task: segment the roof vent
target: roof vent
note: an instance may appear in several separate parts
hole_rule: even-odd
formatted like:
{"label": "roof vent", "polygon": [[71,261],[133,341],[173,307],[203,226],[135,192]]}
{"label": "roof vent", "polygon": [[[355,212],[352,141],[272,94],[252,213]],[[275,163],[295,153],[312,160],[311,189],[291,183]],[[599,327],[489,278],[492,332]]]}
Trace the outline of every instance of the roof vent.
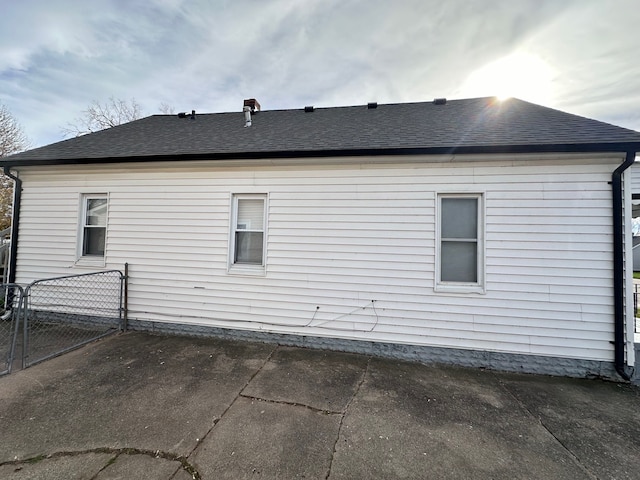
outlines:
{"label": "roof vent", "polygon": [[313,111],[315,110],[314,106],[305,106],[304,109],[305,113],[315,112]]}
{"label": "roof vent", "polygon": [[253,99],[245,99],[243,103],[243,110],[245,118],[245,127],[250,127],[252,124],[252,117],[251,119],[252,114],[257,113],[260,109],[260,104],[256,99],[252,98]]}
{"label": "roof vent", "polygon": [[186,112],[181,112],[177,114],[178,118],[186,118],[187,115]]}
{"label": "roof vent", "polygon": [[245,119],[245,127],[251,127],[252,123],[251,112],[251,107],[249,106],[244,106],[243,108]]}
{"label": "roof vent", "polygon": [[195,120],[196,116],[196,111],[194,110],[192,110],[190,118],[191,120]]}
{"label": "roof vent", "polygon": [[181,112],[177,114],[178,118],[186,118],[188,115],[191,120],[195,120],[195,117],[196,113],[194,109],[189,116],[189,114],[185,112]]}
{"label": "roof vent", "polygon": [[433,104],[436,105],[444,105],[447,103],[447,99],[445,98],[436,98],[433,100]]}
{"label": "roof vent", "polygon": [[378,105],[377,102],[370,102],[367,104],[367,108],[370,109],[376,109]]}
{"label": "roof vent", "polygon": [[261,108],[259,102],[254,98],[250,98],[252,99],[245,99],[243,105],[245,107],[250,107],[251,114],[252,113],[254,113],[261,110],[259,109]]}

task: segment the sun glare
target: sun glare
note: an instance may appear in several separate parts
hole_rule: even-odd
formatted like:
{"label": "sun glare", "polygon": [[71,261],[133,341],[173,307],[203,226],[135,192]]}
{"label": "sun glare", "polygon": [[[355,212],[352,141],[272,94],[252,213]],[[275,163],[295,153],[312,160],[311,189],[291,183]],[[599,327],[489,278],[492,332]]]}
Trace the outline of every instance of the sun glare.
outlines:
{"label": "sun glare", "polygon": [[465,96],[496,96],[499,100],[515,97],[536,103],[549,104],[553,98],[553,89],[554,71],[552,67],[537,56],[524,53],[516,53],[490,63],[471,73],[463,87]]}

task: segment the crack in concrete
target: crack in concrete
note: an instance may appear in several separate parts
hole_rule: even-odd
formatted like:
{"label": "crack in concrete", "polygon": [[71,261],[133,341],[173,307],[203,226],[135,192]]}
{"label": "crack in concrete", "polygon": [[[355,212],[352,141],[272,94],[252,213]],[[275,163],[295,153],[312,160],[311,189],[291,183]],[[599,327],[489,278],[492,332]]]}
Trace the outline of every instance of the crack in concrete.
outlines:
{"label": "crack in concrete", "polygon": [[38,463],[45,460],[89,454],[111,454],[115,455],[90,479],[95,480],[102,472],[115,463],[121,455],[144,455],[156,458],[160,458],[180,464],[172,478],[181,470],[185,471],[195,480],[203,480],[195,465],[189,462],[189,458],[194,454],[200,445],[209,435],[235,403],[241,398],[257,401],[303,408],[326,415],[341,415],[337,435],[334,444],[330,464],[325,479],[330,478],[334,457],[347,411],[366,380],[372,356],[368,358],[366,366],[361,378],[356,386],[353,394],[342,411],[334,411],[322,409],[301,403],[266,399],[247,395],[243,393],[256,376],[262,371],[280,346],[276,344],[261,366],[251,376],[232,401],[222,413],[219,418],[215,418],[211,427],[202,438],[198,439],[196,445],[188,454],[184,455],[156,450],[142,449],[130,447],[119,448],[103,447],[74,451],[62,451],[44,455],[38,455],[27,458],[0,462],[0,466],[11,465],[19,466]]}
{"label": "crack in concrete", "polygon": [[306,404],[281,400],[276,400],[246,395],[241,393],[240,397],[255,401],[289,406],[305,408],[315,412],[327,415],[339,415],[343,414],[343,412],[327,410],[311,406]]}
{"label": "crack in concrete", "polygon": [[[99,475],[108,468],[116,462],[117,460],[121,455],[122,454],[117,454],[113,457],[100,469],[98,471],[94,476],[92,476],[90,480],[96,480]],[[175,471],[179,471],[179,467],[178,469]],[[175,477],[175,472],[174,475]]]}
{"label": "crack in concrete", "polygon": [[280,346],[276,344],[263,363],[258,370],[257,369],[250,378],[245,384],[240,391],[234,402],[243,395],[244,391],[253,380],[264,368],[271,359]]}
{"label": "crack in concrete", "polygon": [[[237,401],[238,399],[242,397],[242,393],[253,380],[263,369],[270,360],[280,345],[275,345],[273,349],[269,353],[262,365],[255,371],[240,390],[233,400],[222,413],[219,418],[214,419],[213,424],[209,430],[197,441],[196,445],[186,457],[189,458],[195,453],[200,445],[210,434],[216,426],[222,419],[225,415]],[[199,478],[194,477],[194,480],[199,480]]]}
{"label": "crack in concrete", "polygon": [[[218,418],[214,419],[213,424],[203,437],[198,440],[195,447],[186,455],[179,455],[174,453],[157,450],[140,449],[131,447],[121,448],[100,447],[96,448],[77,451],[62,451],[44,455],[38,455],[23,459],[0,462],[0,466],[11,465],[17,466],[37,463],[44,460],[66,457],[79,456],[85,454],[115,454],[98,473],[91,478],[94,480],[104,470],[117,461],[118,457],[122,455],[144,455],[177,462],[181,465],[172,476],[172,479],[177,473],[181,469],[187,472],[191,476],[193,480],[203,480],[196,467],[188,461],[200,445],[239,398],[252,398],[241,394],[256,376],[260,373],[279,347],[277,344],[271,351],[263,363],[251,376],[232,401]],[[314,408],[303,405],[299,405],[308,408]]]}
{"label": "crack in concrete", "polygon": [[597,475],[590,471],[587,466],[583,464],[577,455],[572,452],[570,448],[561,441],[548,426],[544,423],[540,417],[535,415],[524,403],[521,399],[514,394],[500,379],[493,371],[492,374],[496,379],[503,390],[507,392],[518,404],[522,410],[526,412],[528,415],[537,420],[538,424],[555,440],[570,457],[579,468],[583,470],[586,475],[593,480],[598,480]]}
{"label": "crack in concrete", "polygon": [[325,477],[325,480],[329,479],[331,475],[334,460],[337,449],[337,447],[340,437],[346,415],[347,412],[353,401],[359,392],[366,379],[369,370],[372,357],[368,357],[366,367],[361,378],[356,387],[352,396],[345,407],[340,420],[337,434],[336,439],[334,443],[331,459],[327,473]]}
{"label": "crack in concrete", "polygon": [[202,480],[201,476],[197,470],[188,460],[187,456],[156,450],[141,449],[130,447],[119,448],[103,447],[76,451],[63,451],[16,460],[12,460],[0,462],[0,466],[13,465],[17,466],[38,463],[45,460],[67,457],[71,457],[89,454],[112,454],[116,455],[98,472],[98,474],[116,461],[119,456],[124,455],[144,455],[156,458],[160,458],[179,463],[181,468],[192,476],[193,480]]}

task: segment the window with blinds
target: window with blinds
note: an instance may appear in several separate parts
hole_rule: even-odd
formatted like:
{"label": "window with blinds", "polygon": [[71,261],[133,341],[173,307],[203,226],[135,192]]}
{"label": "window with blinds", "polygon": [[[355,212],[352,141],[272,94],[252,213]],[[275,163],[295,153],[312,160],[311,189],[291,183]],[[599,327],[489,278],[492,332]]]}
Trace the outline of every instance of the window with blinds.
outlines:
{"label": "window with blinds", "polygon": [[104,256],[105,251],[107,220],[107,208],[108,204],[106,195],[84,195],[83,200],[83,213],[81,239],[81,256]]}

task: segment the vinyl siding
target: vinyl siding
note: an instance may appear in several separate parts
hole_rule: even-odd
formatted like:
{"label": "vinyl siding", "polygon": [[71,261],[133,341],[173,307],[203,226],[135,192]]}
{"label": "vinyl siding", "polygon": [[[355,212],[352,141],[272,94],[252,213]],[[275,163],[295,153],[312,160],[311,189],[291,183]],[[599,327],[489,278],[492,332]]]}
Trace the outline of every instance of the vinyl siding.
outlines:
{"label": "vinyl siding", "polygon": [[[106,268],[122,268],[125,262],[130,263],[129,318],[299,334],[611,361],[613,356],[613,293],[610,175],[621,159],[551,157],[466,162],[321,165],[216,167],[214,163],[190,164],[178,169],[155,163],[124,171],[121,167],[83,167],[20,171],[23,187],[17,278],[23,284],[39,278],[91,271],[76,264],[80,201],[82,193],[109,193]],[[434,293],[436,252],[436,194],[441,193],[483,193],[486,207],[486,294]],[[262,277],[228,272],[230,207],[233,193],[268,193],[266,272]]]}

